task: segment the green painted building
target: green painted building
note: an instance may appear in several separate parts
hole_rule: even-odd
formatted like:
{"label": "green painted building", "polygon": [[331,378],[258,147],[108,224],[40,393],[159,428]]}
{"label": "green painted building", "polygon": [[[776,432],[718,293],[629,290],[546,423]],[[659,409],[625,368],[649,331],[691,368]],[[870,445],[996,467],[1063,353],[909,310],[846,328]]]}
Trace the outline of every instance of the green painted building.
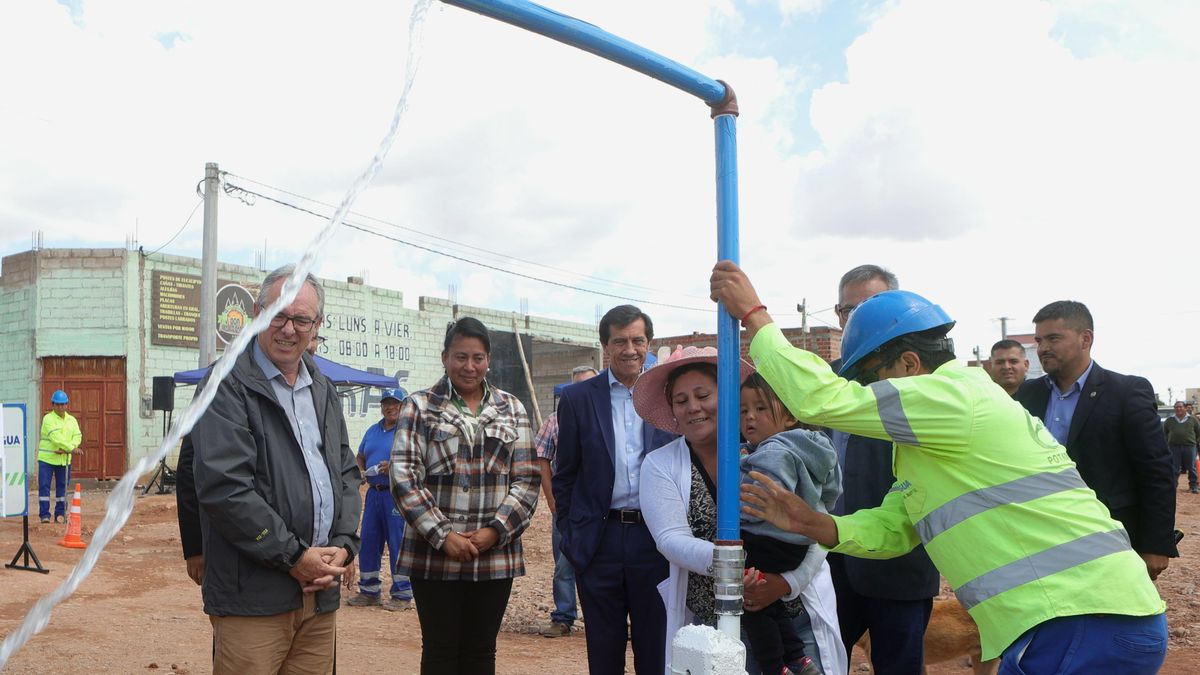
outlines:
{"label": "green painted building", "polygon": [[[31,468],[35,460],[37,429],[54,389],[63,388],[71,396],[70,412],[80,419],[86,454],[75,463],[75,476],[108,479],[119,478],[137,460],[152,453],[162,441],[165,413],[154,408],[154,379],[198,367],[200,260],[120,249],[40,249],[7,256],[0,263],[0,340],[6,357],[0,361],[0,401],[25,403],[29,409]],[[408,392],[430,386],[443,373],[440,356],[446,325],[459,316],[475,316],[493,331],[492,381],[521,397],[533,418],[533,400],[515,344],[519,332],[542,415],[551,412],[553,385],[566,381],[571,368],[588,362],[598,366],[601,357],[596,326],[456,305],[442,299],[420,297],[415,308],[405,306],[401,291],[369,286],[353,277],[344,281],[321,280],[326,292],[326,319],[319,332],[327,339],[318,354],[343,365],[397,377]],[[239,328],[266,272],[245,265],[219,264],[217,320],[223,331]],[[343,406],[352,441],[378,419],[378,390],[360,388],[344,391]],[[188,405],[196,387],[176,387],[173,392],[175,417]]]}

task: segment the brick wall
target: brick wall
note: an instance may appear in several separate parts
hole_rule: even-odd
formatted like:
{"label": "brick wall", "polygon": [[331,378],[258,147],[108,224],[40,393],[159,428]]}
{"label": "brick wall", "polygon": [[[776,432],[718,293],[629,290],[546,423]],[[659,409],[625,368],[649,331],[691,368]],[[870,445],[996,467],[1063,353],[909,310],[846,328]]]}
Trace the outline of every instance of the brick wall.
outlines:
{"label": "brick wall", "polygon": [[[841,329],[823,326],[810,328],[806,333],[797,327],[782,329],[785,336],[794,346],[814,352],[828,362],[841,357]],[[689,335],[662,337],[651,340],[651,352],[657,354],[660,348],[666,346],[673,351],[677,345],[703,347],[708,346],[717,347],[717,334],[696,332]],[[743,330],[741,338],[741,355],[749,361],[749,343]]]}

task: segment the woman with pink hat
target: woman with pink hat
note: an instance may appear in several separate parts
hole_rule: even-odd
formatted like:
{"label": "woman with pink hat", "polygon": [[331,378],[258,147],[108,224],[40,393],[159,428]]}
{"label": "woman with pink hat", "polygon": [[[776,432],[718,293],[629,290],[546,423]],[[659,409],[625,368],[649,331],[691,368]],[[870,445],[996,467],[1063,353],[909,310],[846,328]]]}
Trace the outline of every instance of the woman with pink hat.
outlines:
{"label": "woman with pink hat", "polygon": [[[680,348],[639,377],[632,394],[636,411],[646,422],[664,430],[679,433],[681,437],[647,455],[641,469],[642,513],[658,548],[670,563],[670,575],[659,587],[667,612],[667,659],[669,663],[672,638],[683,625],[700,622],[713,602],[712,580],[708,576],[713,557],[716,515],[715,488],[717,445],[717,419],[716,348]],[[802,566],[789,572],[770,574],[760,584],[746,584],[746,611],[761,609],[782,598],[791,605],[791,611],[811,622],[808,654],[818,661],[826,673],[845,672],[847,663],[837,626],[836,601],[827,565],[823,561],[809,579]],[[753,373],[753,366],[741,360],[741,380]]]}

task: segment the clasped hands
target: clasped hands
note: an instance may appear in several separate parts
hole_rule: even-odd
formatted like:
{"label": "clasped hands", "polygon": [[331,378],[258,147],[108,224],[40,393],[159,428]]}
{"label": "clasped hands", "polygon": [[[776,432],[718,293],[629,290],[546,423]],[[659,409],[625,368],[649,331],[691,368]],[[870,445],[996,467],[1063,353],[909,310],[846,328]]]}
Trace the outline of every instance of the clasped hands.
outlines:
{"label": "clasped hands", "polygon": [[444,541],[441,550],[450,558],[458,562],[469,562],[477,559],[479,555],[493,547],[499,541],[499,534],[493,527],[484,527],[479,529],[461,533],[451,532]]}
{"label": "clasped hands", "polygon": [[347,572],[346,561],[349,555],[345,548],[331,546],[311,547],[305,550],[298,561],[288,572],[300,585],[303,592],[308,593],[335,587],[338,582],[338,577]]}

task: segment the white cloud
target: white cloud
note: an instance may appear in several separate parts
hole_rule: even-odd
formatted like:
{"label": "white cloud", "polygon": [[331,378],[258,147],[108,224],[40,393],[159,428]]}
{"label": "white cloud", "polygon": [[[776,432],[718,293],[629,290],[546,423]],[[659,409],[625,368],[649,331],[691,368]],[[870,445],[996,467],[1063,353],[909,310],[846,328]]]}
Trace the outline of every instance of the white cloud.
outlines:
{"label": "white cloud", "polygon": [[[821,86],[808,110],[798,107],[810,73],[831,71],[787,53],[747,59],[745,45],[717,42],[755,19],[733,0],[553,2],[553,6],[733,84],[739,95],[741,256],[775,314],[790,324],[801,297],[815,310],[833,305],[835,280],[849,267],[869,261],[892,267],[907,287],[929,294],[957,318],[960,352],[998,338],[997,316],[1013,316],[1012,331],[1052,298],[1074,297],[1090,304],[1099,321],[1097,355],[1107,367],[1145,372],[1159,388],[1200,382],[1187,338],[1200,332],[1200,315],[1169,291],[1191,286],[1198,152],[1198,65],[1190,10],[1177,4],[903,1],[865,5],[866,28],[846,53],[846,81]],[[401,90],[411,3],[215,2],[202,3],[91,0],[76,24],[66,8],[48,3],[0,3],[0,62],[9,64],[0,111],[0,239],[6,253],[24,249],[34,228],[45,230],[47,245],[120,245],[135,226],[148,250],[168,240],[192,208],[204,163],[328,202],[336,202],[376,149]],[[712,126],[703,103],[598,58],[439,2],[427,20],[421,73],[397,145],[357,210],[408,227],[568,271],[503,261],[520,272],[663,304],[708,308],[706,278],[715,256]],[[320,273],[334,279],[368,270],[373,283],[402,289],[409,304],[458,284],[461,302],[514,309],[524,296],[535,313],[593,322],[596,309],[619,301],[489,271],[347,229],[326,250]],[[323,221],[261,201],[252,208],[223,197],[220,207],[222,257],[247,264],[266,239],[270,265],[296,258]],[[646,303],[662,334],[713,330],[715,315]],[[800,157],[791,150],[806,115],[818,135],[819,149]],[[199,254],[199,214],[167,252]],[[780,11],[821,20],[822,3],[780,0]],[[429,244],[434,240],[375,224],[380,230]],[[169,50],[154,36],[180,34]]]}

